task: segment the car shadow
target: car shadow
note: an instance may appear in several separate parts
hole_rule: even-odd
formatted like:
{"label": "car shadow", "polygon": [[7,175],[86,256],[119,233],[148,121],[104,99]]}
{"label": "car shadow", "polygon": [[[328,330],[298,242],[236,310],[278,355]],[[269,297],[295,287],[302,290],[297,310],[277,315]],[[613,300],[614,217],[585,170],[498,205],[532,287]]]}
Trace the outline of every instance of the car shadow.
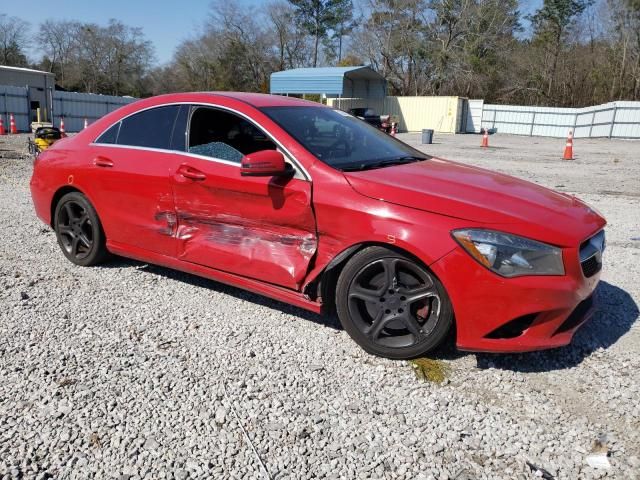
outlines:
{"label": "car shadow", "polygon": [[[451,333],[442,347],[427,357],[440,360],[454,360],[471,355],[475,355],[478,369],[494,368],[529,373],[568,369],[576,366],[598,349],[607,349],[618,341],[623,335],[629,331],[640,315],[640,310],[631,296],[624,290],[601,280],[595,293],[598,307],[593,317],[579,329],[570,345],[555,349],[517,354],[472,353],[460,351],[455,348],[455,333]],[[344,330],[335,314],[321,315],[245,290],[184,272],[130,259],[116,257],[101,266],[105,268],[125,268],[133,266],[141,271],[233,296],[238,299],[274,309],[337,330]]]}
{"label": "car shadow", "polygon": [[634,323],[638,320],[640,313],[638,306],[629,293],[622,289],[606,282],[601,282],[596,290],[597,310],[593,317],[577,331],[571,343],[567,346],[550,350],[518,354],[475,354],[478,368],[495,368],[526,373],[560,370],[575,367],[597,350],[609,348],[631,329]]}
{"label": "car shadow", "polygon": [[176,281],[226,294],[242,300],[278,310],[283,313],[289,314],[337,330],[342,330],[342,326],[335,315],[320,315],[289,304],[242,289],[209,279],[176,270],[122,257],[114,257],[99,266],[103,268],[122,268],[135,267],[137,270],[155,275],[159,275]]}

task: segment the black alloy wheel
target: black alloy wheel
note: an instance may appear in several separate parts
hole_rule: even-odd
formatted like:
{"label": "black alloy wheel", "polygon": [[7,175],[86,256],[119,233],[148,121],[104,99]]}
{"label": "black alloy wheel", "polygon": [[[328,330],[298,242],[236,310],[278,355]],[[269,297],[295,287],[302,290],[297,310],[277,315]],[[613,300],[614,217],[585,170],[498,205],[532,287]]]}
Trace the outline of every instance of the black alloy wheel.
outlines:
{"label": "black alloy wheel", "polygon": [[417,261],[402,254],[382,247],[369,247],[359,252],[347,263],[338,280],[336,295],[336,305],[339,317],[345,329],[357,343],[370,353],[394,359],[406,359],[418,357],[438,346],[445,338],[452,324],[453,316],[449,300],[443,286],[435,276]]}
{"label": "black alloy wheel", "polygon": [[85,266],[94,265],[103,261],[107,254],[104,234],[99,220],[94,208],[83,194],[76,192],[72,192],[63,196],[58,203],[55,210],[55,219],[54,226],[58,242],[65,256],[76,265]]}

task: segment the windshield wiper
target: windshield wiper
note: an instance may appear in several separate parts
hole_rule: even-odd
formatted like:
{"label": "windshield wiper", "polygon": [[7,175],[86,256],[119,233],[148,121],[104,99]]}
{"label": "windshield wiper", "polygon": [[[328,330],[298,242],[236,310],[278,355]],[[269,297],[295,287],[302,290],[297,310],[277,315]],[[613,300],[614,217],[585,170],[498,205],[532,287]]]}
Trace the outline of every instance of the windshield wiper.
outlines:
{"label": "windshield wiper", "polygon": [[389,166],[399,165],[421,161],[426,160],[426,157],[410,156],[401,156],[368,163],[363,163],[356,165],[352,165],[341,168],[342,171],[360,171],[373,169],[382,168]]}

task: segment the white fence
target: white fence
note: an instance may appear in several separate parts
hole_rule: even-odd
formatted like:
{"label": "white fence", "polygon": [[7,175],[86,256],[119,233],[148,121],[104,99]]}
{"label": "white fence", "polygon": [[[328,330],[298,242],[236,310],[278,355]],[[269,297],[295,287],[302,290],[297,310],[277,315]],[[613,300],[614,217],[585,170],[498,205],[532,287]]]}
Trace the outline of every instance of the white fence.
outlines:
{"label": "white fence", "polygon": [[[131,97],[123,97],[73,92],[53,91],[53,110],[48,116],[52,114],[54,126],[59,127],[61,118],[65,119],[65,129],[70,132],[79,131],[83,128],[85,118],[90,123],[120,107],[138,99]],[[13,113],[18,131],[30,131],[30,126],[34,113],[30,111],[29,89],[25,87],[20,87],[0,85],[0,115],[2,116],[5,128],[9,129],[9,115]]]}
{"label": "white fence", "polygon": [[468,100],[466,108],[466,115],[464,129],[465,133],[480,133],[482,126],[482,120],[484,105],[484,100]]}
{"label": "white fence", "polygon": [[482,127],[501,133],[535,136],[555,137],[564,138],[571,129],[575,137],[582,138],[640,138],[640,102],[630,102],[620,101],[597,106],[582,108],[564,108],[532,107],[501,105],[492,105],[484,104],[482,112]]}

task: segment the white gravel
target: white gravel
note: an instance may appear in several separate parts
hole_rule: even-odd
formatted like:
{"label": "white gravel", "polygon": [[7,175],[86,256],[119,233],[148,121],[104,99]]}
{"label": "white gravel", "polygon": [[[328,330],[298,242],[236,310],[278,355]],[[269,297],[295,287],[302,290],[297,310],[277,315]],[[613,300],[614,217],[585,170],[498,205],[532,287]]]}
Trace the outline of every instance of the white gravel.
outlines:
{"label": "white gravel", "polygon": [[[491,137],[492,144],[502,140],[503,148],[480,152],[478,136],[439,137],[429,151],[497,169],[576,193],[604,212],[609,220],[606,267],[598,294],[602,309],[566,349],[525,355],[477,355],[449,351],[438,355],[449,374],[443,385],[419,382],[407,362],[395,362],[368,356],[331,320],[215,282],[121,258],[98,268],[76,268],[59,253],[54,234],[34,216],[28,188],[32,162],[14,153],[26,143],[26,136],[0,137],[0,354],[0,478],[113,478],[118,479],[259,478],[520,479],[540,478],[543,468],[557,479],[640,478],[640,337],[638,325],[640,238],[640,143],[591,141],[592,155],[583,142],[575,142],[581,159],[571,164],[559,161],[563,141],[540,139],[530,154],[525,139],[501,135]],[[609,455],[610,469],[594,469],[585,462],[597,439]],[[415,143],[417,135],[404,135]]]}

